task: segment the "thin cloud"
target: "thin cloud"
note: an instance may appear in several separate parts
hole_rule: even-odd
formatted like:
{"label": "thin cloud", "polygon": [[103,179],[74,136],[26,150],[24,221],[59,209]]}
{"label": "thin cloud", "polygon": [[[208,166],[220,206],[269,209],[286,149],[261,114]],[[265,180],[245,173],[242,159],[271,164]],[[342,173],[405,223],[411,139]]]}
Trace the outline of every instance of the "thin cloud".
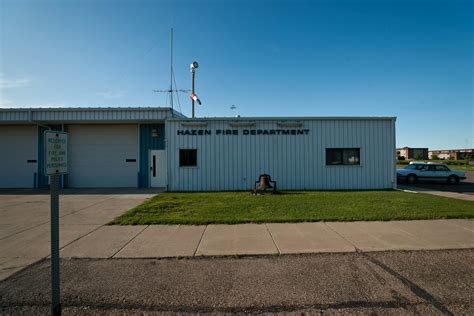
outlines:
{"label": "thin cloud", "polygon": [[0,108],[7,108],[12,107],[14,106],[14,102],[12,100],[6,99],[0,99]]}
{"label": "thin cloud", "polygon": [[4,89],[17,88],[28,86],[31,82],[31,78],[24,78],[14,79],[4,78],[3,72],[1,75],[0,73],[0,89]]}
{"label": "thin cloud", "polygon": [[122,91],[118,91],[106,90],[108,91],[99,92],[96,94],[104,98],[110,99],[114,99],[121,98],[124,94],[124,92]]}

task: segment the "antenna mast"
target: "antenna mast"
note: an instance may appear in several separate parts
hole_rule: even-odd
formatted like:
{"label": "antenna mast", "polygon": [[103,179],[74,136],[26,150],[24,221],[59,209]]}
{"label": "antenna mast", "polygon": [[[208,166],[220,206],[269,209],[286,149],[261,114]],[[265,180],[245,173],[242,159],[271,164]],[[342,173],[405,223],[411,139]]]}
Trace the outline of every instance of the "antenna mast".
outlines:
{"label": "antenna mast", "polygon": [[[179,99],[178,92],[184,93],[188,93],[192,90],[178,89],[177,88],[176,81],[174,76],[173,63],[173,28],[171,28],[170,31],[170,84],[169,89],[163,90],[153,90],[154,92],[167,93],[169,94],[170,109],[174,109],[174,93],[176,93],[176,96],[180,110],[181,111],[180,101]],[[174,87],[173,85],[174,82]]]}
{"label": "antenna mast", "polygon": [[170,35],[170,91],[169,89],[170,97],[170,103],[172,111],[173,109],[173,28],[171,28]]}

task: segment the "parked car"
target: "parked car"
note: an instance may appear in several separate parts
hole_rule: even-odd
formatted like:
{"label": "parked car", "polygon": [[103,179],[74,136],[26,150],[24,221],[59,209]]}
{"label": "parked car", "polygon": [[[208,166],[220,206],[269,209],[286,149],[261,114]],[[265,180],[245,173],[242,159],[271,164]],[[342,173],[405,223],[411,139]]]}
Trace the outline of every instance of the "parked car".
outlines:
{"label": "parked car", "polygon": [[427,180],[432,181],[446,181],[450,184],[457,184],[461,180],[466,179],[464,171],[451,170],[446,164],[440,163],[411,162],[402,169],[397,169],[397,180],[401,180],[411,184],[416,183],[419,181]]}

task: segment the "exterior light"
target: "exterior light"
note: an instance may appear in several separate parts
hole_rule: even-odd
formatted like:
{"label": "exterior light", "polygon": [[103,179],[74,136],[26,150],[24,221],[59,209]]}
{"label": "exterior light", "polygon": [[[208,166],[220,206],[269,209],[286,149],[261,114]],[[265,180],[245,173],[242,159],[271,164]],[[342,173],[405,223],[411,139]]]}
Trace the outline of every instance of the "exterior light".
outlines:
{"label": "exterior light", "polygon": [[194,120],[195,116],[195,109],[194,102],[197,101],[201,106],[201,102],[197,97],[195,93],[195,72],[199,65],[197,61],[193,61],[190,65],[190,71],[192,74],[192,92],[191,96],[192,106],[192,117]]}
{"label": "exterior light", "polygon": [[192,61],[194,62],[190,64],[190,70],[191,72],[195,72],[195,71],[199,66],[198,62],[196,61]]}
{"label": "exterior light", "polygon": [[154,138],[158,137],[158,132],[156,128],[153,128],[151,134],[152,137]]}

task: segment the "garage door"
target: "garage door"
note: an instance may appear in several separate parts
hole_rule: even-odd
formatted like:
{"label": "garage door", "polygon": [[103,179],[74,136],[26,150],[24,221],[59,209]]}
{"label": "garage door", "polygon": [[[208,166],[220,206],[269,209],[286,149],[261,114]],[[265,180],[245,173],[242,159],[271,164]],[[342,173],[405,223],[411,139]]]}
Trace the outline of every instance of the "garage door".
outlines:
{"label": "garage door", "polygon": [[0,188],[30,188],[34,187],[34,175],[37,171],[37,126],[0,126]]}
{"label": "garage door", "polygon": [[134,125],[69,125],[67,129],[69,133],[69,161],[70,165],[68,185],[73,188],[102,187],[137,187],[138,157],[138,126]]}

